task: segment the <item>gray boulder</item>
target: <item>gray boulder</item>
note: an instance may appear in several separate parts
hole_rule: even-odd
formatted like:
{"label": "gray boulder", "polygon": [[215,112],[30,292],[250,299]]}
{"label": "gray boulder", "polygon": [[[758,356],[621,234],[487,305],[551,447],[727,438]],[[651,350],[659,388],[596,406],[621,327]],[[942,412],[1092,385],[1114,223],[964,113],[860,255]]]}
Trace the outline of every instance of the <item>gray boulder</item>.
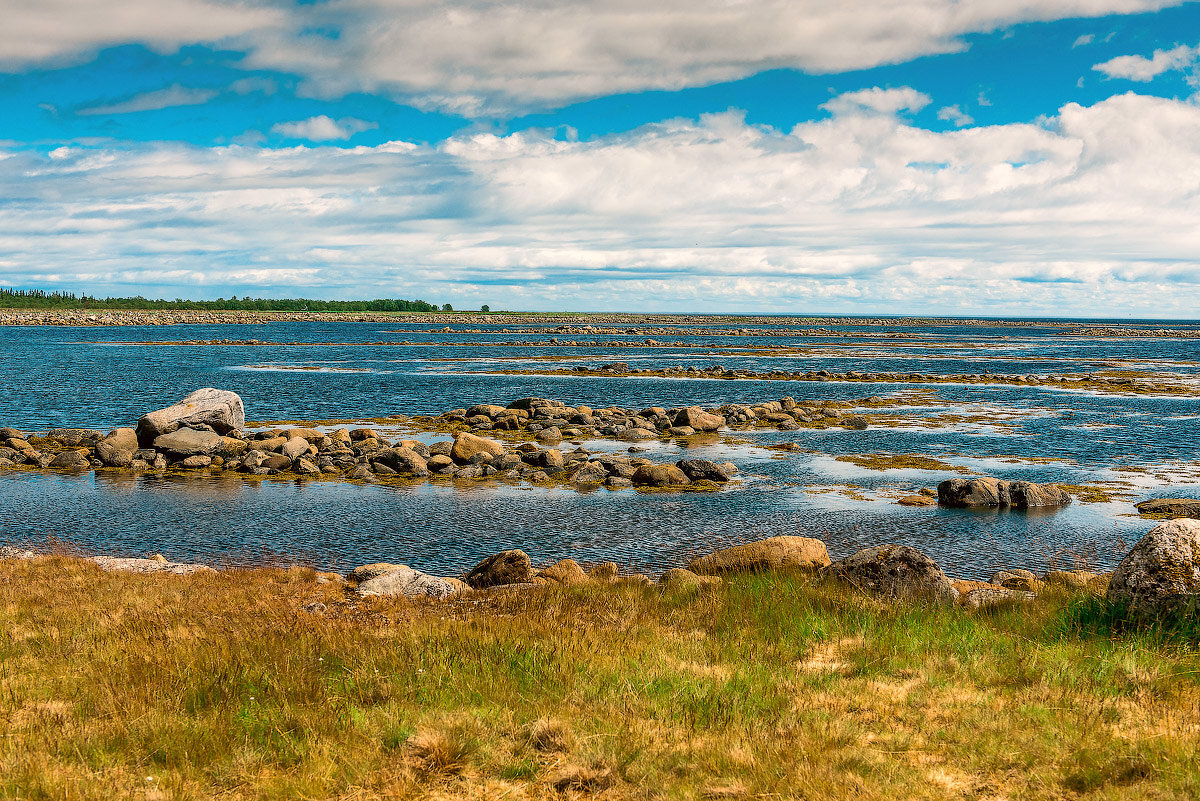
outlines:
{"label": "gray boulder", "polygon": [[57,469],[75,471],[82,471],[90,469],[90,464],[86,456],[78,451],[68,450],[57,454],[53,456],[48,465],[50,468]]}
{"label": "gray boulder", "polygon": [[457,589],[447,580],[418,571],[404,565],[395,565],[392,569],[361,582],[354,591],[361,596],[387,596],[426,597],[438,599],[446,598],[456,593]]}
{"label": "gray boulder", "polygon": [[956,478],[941,482],[938,486],[938,504],[955,508],[983,507],[1005,507],[1021,509],[1062,507],[1071,504],[1071,496],[1055,485],[1020,481],[1015,482],[986,477],[968,479]]}
{"label": "gray boulder", "polygon": [[572,483],[579,485],[597,485],[602,483],[607,479],[608,474],[603,465],[598,462],[587,462],[572,474],[571,479]]}
{"label": "gray boulder", "polygon": [[146,414],[139,419],[137,430],[138,440],[146,447],[159,436],[173,432],[182,428],[208,426],[219,434],[227,434],[245,427],[243,400],[234,392],[212,388],[202,388],[190,394],[174,405]]}
{"label": "gray boulder", "polygon": [[888,599],[952,603],[957,600],[958,594],[945,574],[930,557],[911,547],[902,545],[884,545],[862,550],[823,569],[821,574],[853,586],[862,591]]}
{"label": "gray boulder", "polygon": [[1134,617],[1157,619],[1179,614],[1195,614],[1200,603],[1200,520],[1176,519],[1159,524],[1143,537],[1123,559],[1109,581],[1107,597],[1110,602],[1127,606]]}
{"label": "gray boulder", "polygon": [[216,573],[214,569],[206,565],[191,563],[178,563],[167,561],[163,559],[145,558],[124,558],[104,556],[96,556],[85,558],[107,572],[162,573],[177,575],[188,575],[196,573]]}
{"label": "gray boulder", "polygon": [[204,431],[191,428],[182,428],[169,433],[158,436],[153,441],[153,446],[156,450],[163,451],[178,457],[186,457],[196,455],[211,455],[224,445],[221,436],[214,431]]}

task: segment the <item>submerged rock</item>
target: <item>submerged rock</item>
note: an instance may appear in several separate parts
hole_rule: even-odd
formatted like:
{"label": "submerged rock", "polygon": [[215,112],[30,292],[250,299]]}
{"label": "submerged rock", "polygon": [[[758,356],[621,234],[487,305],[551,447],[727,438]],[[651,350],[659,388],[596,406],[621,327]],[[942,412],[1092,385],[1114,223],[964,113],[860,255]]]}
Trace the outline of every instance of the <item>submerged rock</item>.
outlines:
{"label": "submerged rock", "polygon": [[1135,505],[1141,515],[1164,515],[1173,518],[1187,518],[1200,519],[1200,499],[1162,498],[1145,501]]}
{"label": "submerged rock", "polygon": [[1135,618],[1157,619],[1180,614],[1195,615],[1200,607],[1200,520],[1176,519],[1158,525],[1142,538],[1119,564],[1108,585],[1107,597],[1110,602],[1127,606]]}
{"label": "submerged rock", "polygon": [[956,508],[983,507],[1006,507],[1022,509],[1066,506],[1071,503],[1071,496],[1055,485],[1020,481],[1015,482],[986,477],[968,479],[956,478],[941,482],[938,486],[938,503],[944,506]]}

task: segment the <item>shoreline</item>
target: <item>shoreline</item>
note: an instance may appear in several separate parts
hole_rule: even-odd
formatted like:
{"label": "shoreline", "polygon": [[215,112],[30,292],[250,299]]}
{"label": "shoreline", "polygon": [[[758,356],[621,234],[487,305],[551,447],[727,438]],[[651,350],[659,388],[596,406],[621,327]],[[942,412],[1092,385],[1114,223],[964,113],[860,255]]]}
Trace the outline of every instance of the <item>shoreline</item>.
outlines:
{"label": "shoreline", "polygon": [[104,327],[193,325],[256,325],[280,322],[345,322],[368,323],[401,322],[412,324],[453,324],[597,326],[654,326],[726,324],[765,326],[795,325],[810,326],[863,326],[887,328],[908,326],[1023,327],[1071,329],[1071,335],[1099,337],[1200,337],[1200,330],[1163,327],[1168,322],[1190,323],[1194,321],[1156,321],[1135,325],[1103,325],[1086,320],[1024,319],[1017,318],[889,317],[822,315],[753,315],[666,313],[563,312],[311,312],[97,309],[0,309],[0,326],[59,326]]}

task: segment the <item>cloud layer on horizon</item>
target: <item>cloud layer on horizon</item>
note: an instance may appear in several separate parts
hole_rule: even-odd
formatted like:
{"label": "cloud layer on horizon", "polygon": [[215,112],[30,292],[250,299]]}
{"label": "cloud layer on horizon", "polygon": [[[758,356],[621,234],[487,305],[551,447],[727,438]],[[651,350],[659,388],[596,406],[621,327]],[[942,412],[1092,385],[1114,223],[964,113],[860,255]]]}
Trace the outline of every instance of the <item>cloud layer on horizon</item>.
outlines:
{"label": "cloud layer on horizon", "polygon": [[583,142],[563,141],[534,133],[461,135],[433,147],[394,141],[377,147],[204,148],[172,144],[59,148],[48,154],[18,149],[1,150],[0,284],[177,287],[214,286],[244,294],[275,286],[305,288],[333,296],[397,295],[456,302],[474,298],[497,307],[753,310],[878,310],[984,313],[1016,308],[1042,314],[1130,312],[1146,316],[1194,315],[1200,284],[1200,108],[1194,102],[1124,94],[1087,107],[1069,103],[1042,124],[1011,124],[936,132],[915,127],[902,116],[930,99],[909,87],[848,92],[827,104],[833,116],[784,131],[749,124],[736,112],[652,124],[629,133]]}

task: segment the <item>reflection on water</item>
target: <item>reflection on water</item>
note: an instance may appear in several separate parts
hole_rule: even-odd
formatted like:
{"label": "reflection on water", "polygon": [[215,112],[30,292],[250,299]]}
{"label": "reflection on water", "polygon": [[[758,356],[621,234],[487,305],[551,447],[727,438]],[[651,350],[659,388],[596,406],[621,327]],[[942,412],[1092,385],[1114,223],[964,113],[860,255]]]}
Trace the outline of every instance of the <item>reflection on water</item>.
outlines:
{"label": "reflection on water", "polygon": [[[1200,458],[1200,398],[1111,397],[1030,386],[864,384],[485,375],[498,359],[550,358],[537,364],[575,364],[580,358],[634,362],[643,367],[719,363],[731,368],[970,373],[1079,373],[1110,368],[1122,360],[1200,378],[1200,340],[1096,340],[1071,338],[1054,329],[955,327],[889,329],[921,336],[882,345],[834,337],[722,337],[718,343],[742,350],[714,354],[707,338],[678,336],[688,347],[594,349],[532,346],[510,351],[485,344],[510,339],[547,340],[551,335],[492,326],[487,333],[445,335],[460,346],[441,347],[438,335],[417,335],[396,324],[301,323],[255,326],[186,326],[137,329],[2,328],[5,356],[0,362],[0,424],[35,431],[55,426],[109,427],[130,424],[146,410],[167,405],[197,386],[220,386],[242,393],[252,420],[320,420],[434,413],[481,403],[539,395],[594,407],[750,403],[790,396],[809,402],[898,395],[913,399],[903,423],[850,432],[837,429],[737,434],[738,445],[719,435],[636,443],[639,453],[658,462],[693,457],[735,462],[742,471],[739,486],[717,493],[574,492],[566,489],[466,482],[390,487],[323,481],[250,481],[239,475],[165,476],[102,472],[77,475],[0,473],[0,540],[36,544],[55,537],[103,553],[240,562],[299,560],[342,569],[373,561],[399,561],[436,572],[459,573],[490,552],[519,546],[540,562],[569,556],[586,562],[612,559],[651,571],[683,563],[692,554],[752,538],[797,532],[826,539],[835,556],[887,541],[915,545],[961,576],[980,578],[1001,567],[1039,568],[1078,557],[1108,567],[1152,524],[1132,516],[1130,503],[1079,505],[1048,515],[899,507],[890,498],[946,476],[920,470],[874,471],[833,459],[840,454],[919,453],[1002,477],[1081,484],[1114,477],[1130,482],[1140,497],[1169,494],[1200,496],[1195,464]],[[293,346],[163,347],[95,342],[243,339],[339,344]],[[810,348],[803,355],[756,353],[753,348],[784,343]],[[591,450],[626,452],[631,443],[594,439],[583,444]],[[429,342],[403,349],[364,343],[401,339]],[[628,341],[632,336],[571,335],[571,339]],[[796,442],[803,452],[779,453],[768,446]],[[435,362],[449,354],[471,362]]]}

